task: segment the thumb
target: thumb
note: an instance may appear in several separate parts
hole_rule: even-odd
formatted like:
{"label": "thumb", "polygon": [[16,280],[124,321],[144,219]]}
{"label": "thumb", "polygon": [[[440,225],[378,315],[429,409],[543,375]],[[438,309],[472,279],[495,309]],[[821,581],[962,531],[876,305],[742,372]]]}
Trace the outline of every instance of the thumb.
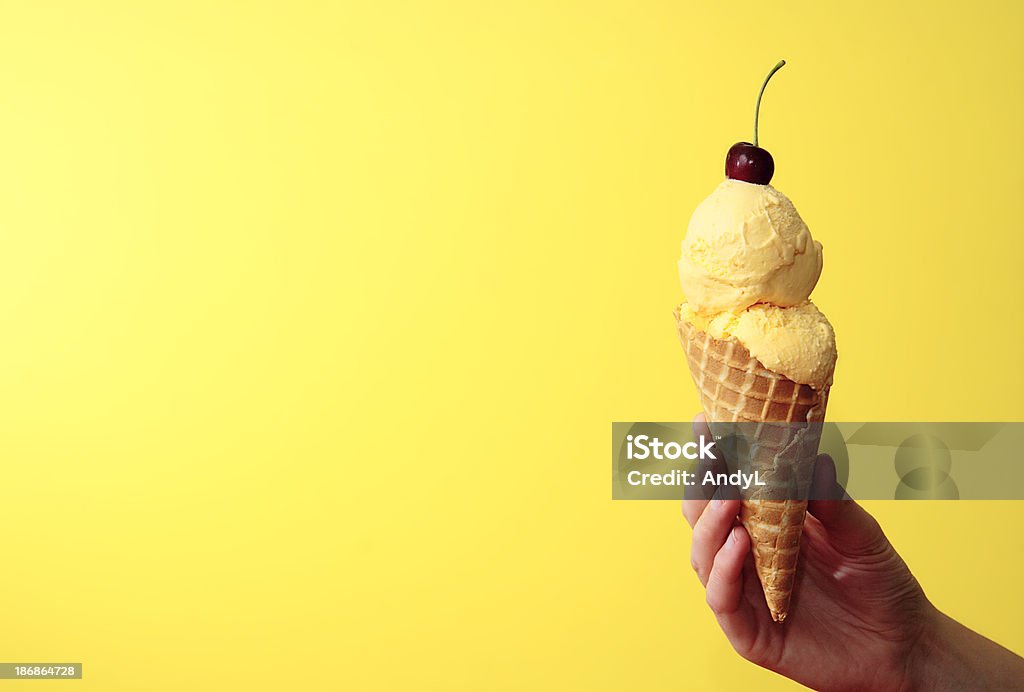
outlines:
{"label": "thumb", "polygon": [[827,455],[822,454],[817,458],[812,482],[811,498],[808,505],[808,511],[819,520],[827,532],[831,543],[837,550],[849,554],[862,554],[875,552],[884,547],[887,541],[877,521],[852,499],[836,481],[836,470],[833,460]]}

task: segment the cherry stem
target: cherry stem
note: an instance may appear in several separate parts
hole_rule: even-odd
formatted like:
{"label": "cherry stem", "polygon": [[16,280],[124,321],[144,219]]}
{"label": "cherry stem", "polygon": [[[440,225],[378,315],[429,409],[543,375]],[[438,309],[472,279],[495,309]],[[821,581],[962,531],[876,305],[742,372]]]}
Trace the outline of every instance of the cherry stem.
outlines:
{"label": "cherry stem", "polygon": [[755,108],[753,145],[758,147],[758,134],[759,112],[762,96],[768,83],[772,76],[786,64],[785,60],[780,60],[772,69],[765,78],[761,86],[759,91]]}

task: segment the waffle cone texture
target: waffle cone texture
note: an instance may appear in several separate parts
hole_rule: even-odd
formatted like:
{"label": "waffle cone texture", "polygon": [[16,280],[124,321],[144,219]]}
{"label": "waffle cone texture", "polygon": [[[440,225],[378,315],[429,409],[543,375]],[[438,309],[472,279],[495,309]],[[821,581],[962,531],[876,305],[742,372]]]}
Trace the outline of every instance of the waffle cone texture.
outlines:
{"label": "waffle cone texture", "polygon": [[[827,403],[829,387],[818,390],[768,370],[736,339],[716,339],[681,318],[676,310],[677,331],[708,422],[717,438],[724,431],[741,438],[742,450],[738,455],[767,484],[744,494],[740,518],[750,537],[756,570],[773,620],[783,622],[788,615],[795,577],[809,488],[820,437]],[[729,423],[756,424],[735,426]]]}

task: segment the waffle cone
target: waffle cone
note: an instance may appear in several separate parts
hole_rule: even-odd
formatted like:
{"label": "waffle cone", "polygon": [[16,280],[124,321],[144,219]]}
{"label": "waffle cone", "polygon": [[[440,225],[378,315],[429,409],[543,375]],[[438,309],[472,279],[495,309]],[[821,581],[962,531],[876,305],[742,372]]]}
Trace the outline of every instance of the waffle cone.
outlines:
{"label": "waffle cone", "polygon": [[[709,424],[717,437],[727,429],[742,446],[741,451],[726,452],[726,460],[739,458],[750,471],[756,470],[765,485],[744,494],[740,518],[750,537],[756,570],[772,617],[778,623],[787,617],[795,577],[808,492],[820,436],[820,425],[802,425],[823,423],[828,394],[828,386],[820,391],[768,370],[736,339],[716,339],[681,318],[676,311],[678,333]],[[726,426],[730,423],[745,423],[758,425]]]}

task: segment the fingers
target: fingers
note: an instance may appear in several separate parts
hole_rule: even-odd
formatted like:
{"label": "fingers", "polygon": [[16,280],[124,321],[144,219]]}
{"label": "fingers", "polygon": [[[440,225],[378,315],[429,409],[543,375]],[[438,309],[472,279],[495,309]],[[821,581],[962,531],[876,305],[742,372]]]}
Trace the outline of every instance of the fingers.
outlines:
{"label": "fingers", "polygon": [[712,435],[709,427],[707,423],[705,414],[703,412],[696,415],[693,422],[692,427],[695,439],[703,435],[706,439],[710,439]]}
{"label": "fingers", "polygon": [[827,533],[831,544],[838,550],[847,554],[861,554],[874,552],[886,544],[886,539],[877,521],[845,493],[836,482],[836,474],[834,464],[827,455],[820,455],[815,468],[810,501],[807,508],[810,514],[820,521]]}
{"label": "fingers", "polygon": [[[684,499],[682,502],[682,511],[685,519],[691,527],[695,526],[698,520],[708,503],[710,499],[701,498],[699,499]],[[689,497],[689,488],[687,488],[686,493]],[[693,497],[699,497],[695,491]]]}
{"label": "fingers", "polygon": [[[724,632],[737,651],[747,652],[756,636],[756,615],[744,594],[744,589],[753,588],[759,597],[761,589],[754,576],[752,585],[745,582],[744,565],[751,560],[749,535],[743,527],[735,524],[741,503],[736,488],[705,485],[701,482],[708,470],[716,473],[727,469],[723,456],[715,454],[716,460],[702,460],[697,469],[699,481],[692,494],[688,493],[683,503],[683,512],[694,531],[691,546],[691,564],[701,582],[706,588],[706,599]],[[711,439],[712,435],[703,413],[695,418],[693,425],[694,439]],[[707,499],[710,492],[714,492],[714,499]]]}
{"label": "fingers", "polygon": [[[685,519],[691,527],[695,527],[698,521],[712,497],[721,496],[717,491],[717,486],[712,484],[707,486],[698,484],[693,486],[687,486],[684,490],[684,499],[682,503],[682,511]],[[698,477],[702,477],[706,470],[700,464],[697,468]]]}
{"label": "fingers", "polygon": [[755,574],[749,536],[743,526],[734,526],[715,557],[706,587],[706,600],[723,632],[736,651],[749,660],[755,660],[756,653],[754,649],[758,639],[758,606],[764,611],[760,617],[770,619],[759,582]]}
{"label": "fingers", "polygon": [[695,525],[691,546],[691,564],[702,584],[706,586],[717,555],[729,536],[740,508],[740,502],[736,500],[714,499],[709,502]]}
{"label": "fingers", "polygon": [[732,633],[737,630],[740,623],[734,621],[736,616],[742,605],[743,589],[743,566],[750,549],[749,535],[742,526],[733,526],[730,531],[727,538],[714,558],[712,567],[706,585],[706,599],[709,606],[715,614],[727,636],[732,640]]}
{"label": "fingers", "polygon": [[[713,483],[703,484],[704,476],[709,470],[715,473],[725,470],[725,466],[720,459],[701,459],[695,469],[697,482],[693,485],[684,488],[684,499],[682,503],[682,509],[684,516],[691,527],[695,526],[698,520],[711,498],[717,494],[718,486]],[[694,439],[699,440],[702,436],[706,439],[711,439],[711,433],[702,412],[695,417],[692,428]]]}
{"label": "fingers", "polygon": [[828,454],[819,454],[816,459],[813,473],[809,498],[813,500],[830,500],[849,499],[844,490],[838,483],[836,470],[834,462]]}

